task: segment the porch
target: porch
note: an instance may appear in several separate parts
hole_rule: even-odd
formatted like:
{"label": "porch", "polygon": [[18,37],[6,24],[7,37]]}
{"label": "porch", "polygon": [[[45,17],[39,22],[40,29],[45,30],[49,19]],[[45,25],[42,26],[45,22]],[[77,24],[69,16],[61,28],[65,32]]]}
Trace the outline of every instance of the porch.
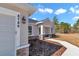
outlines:
{"label": "porch", "polygon": [[39,30],[39,39],[43,40],[49,38],[53,38],[55,35],[53,31],[54,31],[54,28],[49,25],[45,26],[47,25],[42,25],[42,24],[38,26]]}

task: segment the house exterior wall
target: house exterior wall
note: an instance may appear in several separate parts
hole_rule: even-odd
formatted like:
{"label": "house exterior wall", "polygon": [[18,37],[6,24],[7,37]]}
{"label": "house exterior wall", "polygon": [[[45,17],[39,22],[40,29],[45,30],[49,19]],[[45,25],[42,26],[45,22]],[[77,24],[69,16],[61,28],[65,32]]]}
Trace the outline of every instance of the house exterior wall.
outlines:
{"label": "house exterior wall", "polygon": [[[39,40],[40,38],[42,41],[43,37],[44,36],[49,34],[53,35],[55,33],[54,26],[53,22],[49,20],[45,20],[44,22],[40,23],[36,24],[38,23],[29,23],[29,26],[32,26],[32,35],[28,35],[31,36],[32,36],[32,38],[36,36],[39,36]],[[39,28],[41,28],[40,33],[39,35]]]}
{"label": "house exterior wall", "polygon": [[[15,45],[15,51],[12,52],[15,53],[15,55],[17,55],[16,52],[18,53],[18,50],[22,51],[23,50],[23,51],[26,51],[26,55],[29,55],[29,44],[28,44],[28,16],[31,15],[36,10],[34,8],[32,8],[32,6],[30,6],[27,3],[26,6],[24,6],[20,4],[7,4],[6,3],[4,4],[4,3],[0,4],[0,6],[1,8],[4,7],[4,9],[1,10],[0,8],[0,13],[4,12],[7,15],[8,14],[17,16],[17,15],[14,15],[18,13],[12,12],[13,11],[19,12],[20,15],[20,29],[17,29],[17,27],[16,27],[16,31],[14,32],[15,33],[17,34],[17,33],[21,35],[18,35],[18,37],[16,37],[16,39],[14,39],[16,41],[14,42],[15,44],[14,45]],[[25,24],[22,23],[22,17],[25,16],[26,19],[26,23]],[[15,21],[15,24],[17,24],[17,21]],[[5,10],[8,9],[8,12]],[[19,19],[16,17],[16,19]],[[17,30],[19,30],[18,32]],[[16,34],[15,36],[17,36]],[[12,11],[9,11],[12,10]],[[8,12],[10,12],[8,13]],[[18,46],[18,45],[20,45]],[[21,52],[21,53],[23,53]],[[5,12],[4,11],[5,11]],[[17,25],[16,25],[17,26]],[[19,33],[18,33],[19,32]],[[10,45],[10,44],[9,44]]]}
{"label": "house exterior wall", "polygon": [[32,26],[32,35],[28,35],[31,36],[38,36],[39,35],[39,31],[38,26],[34,23],[29,23],[28,26]]}
{"label": "house exterior wall", "polygon": [[43,34],[45,34],[45,33],[46,28],[44,27],[48,27],[49,29],[49,33],[47,34],[50,34],[54,32],[52,31],[51,33],[51,28],[55,29],[54,28],[53,25],[47,23],[47,24],[41,24],[37,26],[37,25],[33,23],[34,24],[30,23],[32,24],[29,24],[29,26],[32,26],[32,35],[28,35],[31,36],[39,36],[40,35],[39,32],[39,27],[41,27],[41,25],[43,25]]}
{"label": "house exterior wall", "polygon": [[44,30],[44,34],[51,34],[51,29],[50,31],[51,27],[45,27],[43,28]]}
{"label": "house exterior wall", "polygon": [[[20,37],[20,46],[22,46],[28,44],[28,15],[23,15],[21,13],[20,18],[20,34],[21,32]],[[26,20],[25,22],[27,23],[23,24],[22,21],[22,17],[25,16]]]}
{"label": "house exterior wall", "polygon": [[38,28],[35,24],[33,27],[33,36],[38,36],[39,34]]}
{"label": "house exterior wall", "polygon": [[[27,56],[29,55],[29,50],[28,37],[28,15],[26,15],[20,14],[20,43],[19,41],[20,45],[17,49],[17,55],[20,56],[24,56],[22,55]],[[25,17],[26,21],[24,22],[27,22],[23,24],[22,21],[23,15]]]}
{"label": "house exterior wall", "polygon": [[[46,27],[50,28],[50,30],[49,34],[54,34],[55,32],[54,24],[53,21],[47,21],[45,22],[44,22],[43,26]],[[45,28],[44,29],[45,31]],[[51,30],[51,28],[52,28],[52,29]]]}

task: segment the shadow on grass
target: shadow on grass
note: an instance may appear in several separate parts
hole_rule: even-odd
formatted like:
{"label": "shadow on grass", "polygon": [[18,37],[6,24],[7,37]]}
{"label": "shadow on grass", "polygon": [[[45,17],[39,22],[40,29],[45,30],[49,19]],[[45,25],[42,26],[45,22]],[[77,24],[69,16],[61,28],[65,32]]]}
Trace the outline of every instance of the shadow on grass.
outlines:
{"label": "shadow on grass", "polygon": [[54,35],[53,38],[59,38],[59,36],[58,35]]}

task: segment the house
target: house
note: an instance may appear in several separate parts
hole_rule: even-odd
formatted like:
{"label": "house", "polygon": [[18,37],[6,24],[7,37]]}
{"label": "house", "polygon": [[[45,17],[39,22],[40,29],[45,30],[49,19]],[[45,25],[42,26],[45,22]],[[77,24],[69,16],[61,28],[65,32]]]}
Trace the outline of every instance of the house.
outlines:
{"label": "house", "polygon": [[31,4],[19,3],[8,3],[10,4],[6,3],[0,3],[0,56],[9,56],[24,55],[29,55],[29,51],[28,36],[28,17],[37,10],[30,5]]}
{"label": "house", "polygon": [[54,24],[53,21],[49,20],[49,18],[47,18],[43,20],[39,21],[28,18],[30,19],[27,21],[29,21],[28,26],[28,28],[29,40],[32,39],[41,39],[42,40],[46,38],[44,37],[49,37],[55,34]]}

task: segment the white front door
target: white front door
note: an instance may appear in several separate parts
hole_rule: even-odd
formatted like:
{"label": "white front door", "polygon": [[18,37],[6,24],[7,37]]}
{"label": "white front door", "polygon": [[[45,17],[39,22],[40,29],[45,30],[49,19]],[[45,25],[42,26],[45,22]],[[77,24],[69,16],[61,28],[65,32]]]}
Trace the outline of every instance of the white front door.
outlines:
{"label": "white front door", "polygon": [[15,16],[5,15],[0,14],[0,57],[1,55],[5,56],[10,55],[8,56],[13,55],[15,54],[15,21],[16,17]]}

